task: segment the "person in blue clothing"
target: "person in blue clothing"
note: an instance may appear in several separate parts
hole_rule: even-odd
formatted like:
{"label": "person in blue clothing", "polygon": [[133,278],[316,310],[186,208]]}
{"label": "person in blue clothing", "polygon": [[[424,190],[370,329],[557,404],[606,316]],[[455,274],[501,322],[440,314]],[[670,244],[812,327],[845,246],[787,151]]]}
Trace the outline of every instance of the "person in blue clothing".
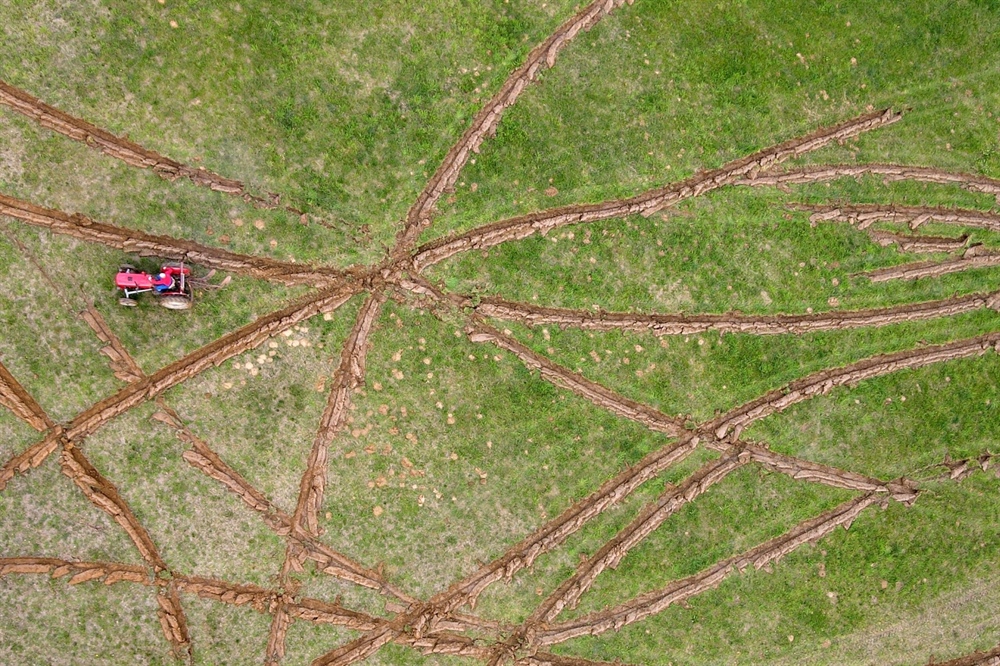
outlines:
{"label": "person in blue clothing", "polygon": [[173,277],[165,273],[162,272],[150,278],[155,290],[161,293],[173,289],[175,282]]}

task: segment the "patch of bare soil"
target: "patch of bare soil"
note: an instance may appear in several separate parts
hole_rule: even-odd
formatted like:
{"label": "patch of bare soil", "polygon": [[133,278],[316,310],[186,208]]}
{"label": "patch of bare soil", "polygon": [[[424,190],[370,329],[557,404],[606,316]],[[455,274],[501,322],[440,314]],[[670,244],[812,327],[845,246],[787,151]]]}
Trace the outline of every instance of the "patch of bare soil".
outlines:
{"label": "patch of bare soil", "polygon": [[824,146],[898,121],[902,116],[890,108],[855,118],[782,143],[728,163],[717,169],[698,173],[685,180],[626,199],[587,205],[568,206],[529,214],[488,224],[457,236],[448,236],[420,246],[413,257],[413,266],[417,272],[464,251],[485,249],[505,242],[526,238],[536,233],[546,234],[557,227],[638,214],[648,216],[662,209],[722,187],[746,180],[754,181],[762,171],[782,162],[820,148]]}
{"label": "patch of bare soil", "polygon": [[552,308],[512,302],[496,297],[487,297],[471,306],[479,315],[523,323],[530,326],[545,325],[603,331],[620,330],[651,333],[657,335],[684,335],[709,331],[763,335],[813,332],[864,327],[879,327],[899,323],[956,315],[984,308],[1000,306],[1000,291],[988,294],[976,294],[882,308],[790,315],[700,314],[646,314]]}

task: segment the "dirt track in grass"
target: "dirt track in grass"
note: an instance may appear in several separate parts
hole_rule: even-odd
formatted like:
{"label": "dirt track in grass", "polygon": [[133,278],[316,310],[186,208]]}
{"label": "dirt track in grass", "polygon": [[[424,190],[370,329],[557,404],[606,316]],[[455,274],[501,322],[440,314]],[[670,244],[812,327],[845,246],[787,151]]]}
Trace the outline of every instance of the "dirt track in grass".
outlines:
{"label": "dirt track in grass", "polygon": [[[75,562],[44,557],[0,557],[0,576],[42,574],[68,578],[68,584],[130,582],[156,593],[158,622],[174,656],[191,661],[193,646],[183,609],[184,594],[272,615],[264,664],[282,664],[289,626],[300,621],[344,627],[362,634],[315,659],[314,664],[345,666],[370,656],[391,641],[426,654],[458,655],[484,662],[592,666],[598,663],[542,651],[578,636],[601,634],[641,620],[714,587],[734,572],[763,567],[853,521],[866,507],[892,499],[908,506],[919,499],[919,484],[908,478],[883,480],[771,451],[766,444],[739,437],[750,424],[838,387],[905,370],[1000,351],[1000,332],[872,357],[805,376],[698,425],[626,397],[555,362],[486,322],[485,317],[590,330],[625,330],[643,334],[672,335],[711,331],[767,335],[876,327],[951,316],[1000,306],[996,291],[855,311],[757,316],[737,313],[676,314],[608,313],[540,307],[493,297],[477,300],[450,293],[420,275],[424,269],[460,253],[526,238],[562,226],[631,215],[646,215],[726,186],[788,186],[863,175],[956,185],[1000,198],[1000,180],[972,174],[892,164],[819,166],[776,171],[773,166],[819,148],[898,121],[902,115],[889,109],[866,114],[792,139],[676,183],[616,201],[563,207],[485,224],[466,233],[437,239],[415,248],[417,237],[431,225],[439,197],[453,188],[471,154],[495,131],[505,111],[572,38],[624,4],[624,0],[600,0],[581,9],[534,49],[472,120],[408,211],[394,246],[379,265],[348,269],[280,262],[107,224],[0,195],[0,213],[24,223],[135,254],[168,257],[257,278],[313,286],[317,291],[228,334],[153,373],[145,374],[93,304],[86,303],[79,315],[101,340],[113,372],[125,385],[66,424],[55,424],[5,366],[0,365],[0,403],[40,433],[41,438],[0,468],[0,491],[15,474],[26,474],[58,449],[63,471],[93,504],[113,517],[141,554],[145,566],[106,562]],[[336,535],[323,535],[319,517],[330,464],[328,449],[345,425],[353,392],[364,386],[367,351],[386,297],[399,291],[463,320],[470,341],[504,350],[548,382],[622,418],[644,425],[662,438],[662,445],[576,501],[496,557],[427,599],[416,598],[386,578],[381,569],[355,561],[335,548]],[[164,392],[316,315],[332,311],[362,293],[365,300],[343,346],[294,507],[279,508],[219,456],[163,398]],[[82,442],[111,420],[153,399],[159,407],[153,418],[173,430],[187,446],[181,458],[232,493],[286,543],[286,556],[275,573],[273,588],[184,575],[172,569],[115,486],[83,455]],[[754,464],[801,481],[857,492],[853,499],[743,553],[715,563],[696,574],[613,607],[561,621],[561,612],[576,605],[603,571],[617,566],[636,546],[733,471]],[[701,447],[719,454],[641,509],[637,517],[585,559],[515,627],[459,609],[471,607],[490,585],[512,578],[595,519]],[[281,205],[277,196],[252,196],[241,182],[181,164],[41,102],[0,81],[0,103],[69,138],[172,180],[179,178],[270,208]],[[910,251],[946,252],[964,249],[968,239],[911,235],[867,228],[877,222],[906,222],[914,230],[927,220],[996,233],[1000,226],[994,213],[943,208],[839,204],[803,207],[818,220],[847,221],[868,232],[874,241]],[[299,594],[295,577],[306,563],[347,583],[379,591],[390,601],[384,618]],[[888,267],[868,274],[872,280],[935,276],[972,267],[998,265],[996,253],[973,245],[958,259]],[[988,450],[977,458],[943,461],[946,476],[957,481],[994,462]],[[953,663],[986,663],[994,657],[976,654]]]}

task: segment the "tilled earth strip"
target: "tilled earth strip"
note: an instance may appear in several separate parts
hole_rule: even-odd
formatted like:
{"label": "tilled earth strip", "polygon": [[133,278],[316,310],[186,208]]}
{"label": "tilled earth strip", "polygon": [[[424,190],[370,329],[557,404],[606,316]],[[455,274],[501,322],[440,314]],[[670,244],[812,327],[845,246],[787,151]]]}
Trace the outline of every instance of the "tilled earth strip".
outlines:
{"label": "tilled earth strip", "polygon": [[739,186],[775,186],[782,187],[790,185],[823,182],[846,177],[858,178],[865,175],[882,176],[885,181],[911,180],[915,181],[942,184],[955,184],[969,191],[994,195],[1000,204],[1000,180],[981,175],[950,171],[936,168],[882,163],[869,164],[815,165],[781,171],[776,170],[759,173],[755,176],[736,180],[731,184]]}
{"label": "tilled earth strip", "polygon": [[194,168],[157,153],[127,139],[121,138],[86,121],[68,114],[45,103],[26,92],[0,80],[0,103],[34,120],[44,127],[87,145],[109,156],[139,168],[150,169],[163,178],[173,181],[179,178],[186,178],[195,184],[238,197],[258,207],[273,208],[280,205],[280,197],[272,193],[265,198],[250,194],[242,182],[227,178],[203,168]]}
{"label": "tilled earth strip", "polygon": [[[797,203],[790,206],[793,210],[811,212],[810,221],[842,221],[854,224],[863,229],[875,222],[900,222],[908,224],[912,230],[926,222],[930,222],[960,226],[980,228],[1000,233],[1000,215],[994,212],[966,209],[937,207],[867,204],[826,204],[822,205]],[[1000,194],[1000,180],[997,185]]]}
{"label": "tilled earth strip", "polygon": [[947,237],[923,235],[909,235],[871,229],[867,232],[869,237],[876,243],[884,247],[895,244],[901,252],[922,253],[938,253],[955,252],[964,248],[968,244],[969,236],[965,234],[959,237]]}
{"label": "tilled earth strip", "polygon": [[789,531],[741,554],[726,559],[692,576],[676,581],[661,589],[642,594],[623,604],[563,622],[540,626],[528,636],[528,646],[552,646],[583,635],[596,635],[634,623],[660,612],[666,608],[716,587],[734,571],[742,571],[752,565],[756,570],[780,559],[804,544],[815,542],[831,533],[838,525],[847,529],[862,511],[879,500],[874,494],[867,494],[846,502],[833,509],[799,524]]}
{"label": "tilled earth strip", "polygon": [[792,405],[817,396],[827,394],[835,387],[854,383],[906,369],[911,369],[954,360],[979,356],[992,349],[1000,352],[1000,331],[943,344],[926,346],[870,357],[843,367],[823,370],[794,381],[783,387],[769,392],[759,398],[739,406],[705,424],[704,429],[711,431],[721,440],[738,438],[743,429],[762,418],[784,410]]}
{"label": "tilled earth strip", "polygon": [[934,277],[977,268],[1000,266],[1000,251],[989,250],[980,245],[971,247],[960,257],[939,262],[931,261],[914,262],[870,271],[862,274],[873,282],[882,282],[899,279],[910,280],[928,277]]}
{"label": "tilled earth strip", "polygon": [[31,225],[45,228],[56,233],[99,244],[133,254],[161,257],[198,264],[206,267],[290,285],[302,284],[323,287],[342,281],[361,278],[361,272],[277,261],[273,259],[240,254],[165,235],[155,235],[139,230],[98,222],[80,214],[72,214],[36,205],[26,201],[0,194],[0,213]]}
{"label": "tilled earth strip", "polygon": [[18,417],[40,432],[45,432],[55,425],[42,408],[14,377],[2,363],[0,363],[0,404],[8,408]]}
{"label": "tilled earth strip", "polygon": [[701,314],[649,314],[580,310],[536,306],[525,303],[512,302],[496,297],[485,297],[475,305],[473,299],[466,299],[476,313],[483,316],[524,323],[530,326],[545,325],[601,331],[622,330],[652,333],[656,335],[684,335],[710,331],[760,335],[795,334],[866,327],[879,327],[898,323],[952,316],[987,308],[1000,310],[1000,291],[872,309],[789,315]]}
{"label": "tilled earth strip", "polygon": [[99,402],[79,415],[70,424],[66,435],[73,440],[79,440],[91,434],[110,420],[124,412],[157,396],[205,370],[257,346],[273,336],[319,313],[333,311],[348,301],[361,288],[352,285],[329,288],[300,300],[287,307],[260,318],[254,322],[220,338],[137,382],[128,385],[115,394]]}
{"label": "tilled earth strip", "polygon": [[782,162],[828,145],[898,121],[903,116],[891,109],[884,109],[843,122],[782,143],[728,163],[717,169],[698,173],[684,180],[625,199],[594,204],[569,206],[533,213],[488,224],[457,236],[448,236],[419,246],[412,260],[415,271],[420,271],[461,252],[486,249],[505,242],[526,238],[536,233],[545,234],[558,227],[638,214],[649,216],[662,209],[713,190],[745,180],[753,181],[760,172]]}
{"label": "tilled earth strip", "polygon": [[555,32],[531,51],[523,64],[511,73],[499,90],[482,108],[473,119],[470,126],[451,149],[407,213],[405,224],[398,236],[396,248],[391,252],[392,256],[399,258],[408,254],[423,228],[429,224],[437,203],[443,194],[454,187],[461,171],[472,153],[477,153],[481,144],[486,138],[494,135],[505,110],[514,104],[520,95],[544,68],[552,68],[560,51],[582,30],[588,30],[610,12],[626,3],[631,4],[635,0],[595,0],[557,28]]}

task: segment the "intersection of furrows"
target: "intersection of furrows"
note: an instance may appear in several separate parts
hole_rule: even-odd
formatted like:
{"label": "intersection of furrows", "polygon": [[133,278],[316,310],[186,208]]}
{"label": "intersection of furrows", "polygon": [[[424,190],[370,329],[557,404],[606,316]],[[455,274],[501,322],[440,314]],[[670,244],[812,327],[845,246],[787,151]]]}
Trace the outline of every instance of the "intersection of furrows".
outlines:
{"label": "intersection of furrows", "polygon": [[[776,164],[901,119],[890,109],[867,114],[766,149],[713,170],[621,200],[557,208],[499,221],[418,245],[418,237],[431,225],[440,197],[454,188],[462,168],[541,69],[553,66],[561,49],[577,34],[623,4],[625,0],[596,0],[569,19],[532,51],[473,120],[412,205],[384,262],[364,267],[311,266],[236,253],[58,211],[0,193],[0,214],[23,223],[131,253],[181,260],[255,278],[313,287],[315,291],[147,375],[96,309],[84,300],[80,316],[105,345],[114,375],[126,385],[65,423],[56,423],[0,362],[0,402],[39,433],[40,439],[0,467],[0,491],[17,474],[27,474],[58,450],[63,472],[95,506],[112,517],[131,539],[145,565],[75,561],[39,556],[0,557],[0,574],[70,576],[69,582],[131,583],[155,589],[162,634],[178,659],[193,659],[182,593],[255,610],[272,616],[264,663],[275,666],[283,661],[287,629],[292,621],[337,625],[362,635],[315,659],[314,665],[346,665],[368,657],[391,641],[425,653],[460,655],[488,663],[589,665],[597,662],[549,653],[547,649],[578,636],[600,634],[641,620],[714,587],[733,572],[762,567],[849,524],[869,506],[895,500],[909,507],[919,496],[919,484],[911,478],[879,479],[771,451],[767,444],[740,438],[750,424],[841,386],[913,368],[1000,351],[1000,331],[937,345],[926,345],[815,372],[698,424],[630,399],[559,364],[492,325],[486,318],[603,331],[631,331],[661,336],[711,331],[772,335],[880,326],[1000,307],[1000,292],[984,293],[855,311],[780,315],[594,313],[450,293],[421,275],[426,268],[459,254],[546,233],[561,226],[654,212],[725,186],[779,187],[863,175],[949,184],[1000,197],[1000,181],[979,175],[892,164],[817,166],[780,171]],[[324,541],[317,516],[325,492],[329,447],[344,429],[354,391],[364,384],[369,340],[389,295],[463,318],[469,340],[503,349],[548,382],[663,436],[663,445],[564,510],[496,558],[427,599],[415,598],[385,578],[380,570],[357,562]],[[342,348],[325,409],[303,470],[295,506],[279,507],[232,468],[164,398],[163,392],[301,323],[363,294],[364,302]],[[185,575],[173,570],[113,483],[94,466],[81,448],[86,438],[114,418],[151,400],[159,407],[153,418],[167,425],[187,446],[183,460],[229,490],[285,541],[285,555],[272,588]],[[574,607],[602,572],[615,566],[677,510],[738,469],[751,463],[802,481],[855,491],[856,497],[742,553],[616,606],[559,621],[562,610]],[[645,505],[628,525],[587,558],[516,627],[467,612],[490,584],[511,578],[642,486],[701,447],[719,455]],[[913,232],[926,220],[997,232],[1000,223],[994,214],[956,209],[837,205],[808,207],[813,222],[846,221],[867,232],[875,243],[898,245],[903,251],[963,252],[946,260],[903,265],[872,272],[871,280],[914,279],[1000,263],[993,252],[966,245],[967,237],[903,235],[871,228],[877,222],[907,222]],[[305,215],[276,194],[254,195],[242,182],[179,163],[45,104],[24,91],[0,81],[0,103],[50,129],[136,167],[147,168],[168,179],[182,178],[263,207],[279,207]],[[293,576],[309,560],[321,571],[348,583],[379,591],[401,610],[382,618],[300,594]],[[992,463],[994,455],[986,450],[977,459],[941,461],[942,477],[958,480]],[[990,664],[1000,658],[1000,648],[955,659],[951,664]],[[60,293],[63,302],[77,302],[72,294]]]}

